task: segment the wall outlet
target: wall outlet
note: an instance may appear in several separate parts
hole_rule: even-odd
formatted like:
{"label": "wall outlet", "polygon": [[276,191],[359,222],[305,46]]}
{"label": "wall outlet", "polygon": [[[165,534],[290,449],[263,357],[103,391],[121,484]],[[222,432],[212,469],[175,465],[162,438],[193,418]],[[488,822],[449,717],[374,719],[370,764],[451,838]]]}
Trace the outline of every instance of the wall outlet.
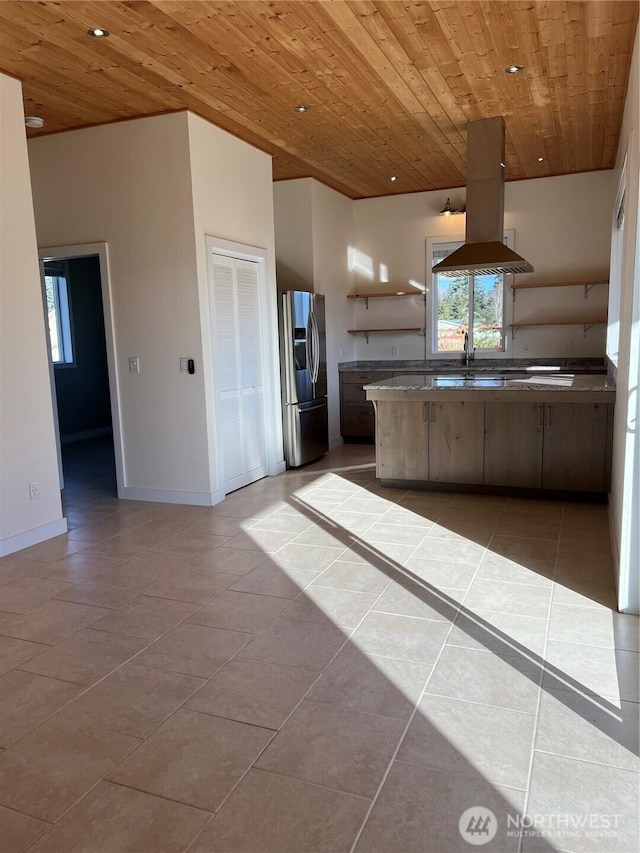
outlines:
{"label": "wall outlet", "polygon": [[29,483],[29,492],[30,500],[35,500],[39,498],[39,481],[33,481]]}
{"label": "wall outlet", "polygon": [[391,355],[394,356],[398,356],[399,352],[399,346],[397,345],[392,345],[391,350]]}
{"label": "wall outlet", "polygon": [[137,357],[129,357],[129,372],[135,374],[140,374],[140,359]]}
{"label": "wall outlet", "polygon": [[523,344],[523,352],[528,353],[530,350],[530,346],[528,342]]}
{"label": "wall outlet", "polygon": [[563,346],[564,351],[569,353],[572,349],[572,341],[570,340],[565,340]]}

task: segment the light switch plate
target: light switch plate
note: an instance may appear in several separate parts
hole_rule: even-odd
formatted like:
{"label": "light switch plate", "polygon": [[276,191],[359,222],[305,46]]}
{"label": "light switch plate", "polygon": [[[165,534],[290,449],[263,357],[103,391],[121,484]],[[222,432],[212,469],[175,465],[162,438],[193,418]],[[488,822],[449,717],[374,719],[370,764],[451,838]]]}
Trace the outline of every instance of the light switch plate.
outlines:
{"label": "light switch plate", "polygon": [[129,373],[140,374],[140,359],[137,357],[129,357]]}

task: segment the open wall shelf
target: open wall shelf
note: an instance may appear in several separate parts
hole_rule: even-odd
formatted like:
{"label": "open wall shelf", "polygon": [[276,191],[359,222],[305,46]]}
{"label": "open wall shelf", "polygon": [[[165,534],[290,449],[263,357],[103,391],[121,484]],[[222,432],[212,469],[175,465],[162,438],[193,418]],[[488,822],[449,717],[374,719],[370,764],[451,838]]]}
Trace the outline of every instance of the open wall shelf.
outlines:
{"label": "open wall shelf", "polygon": [[413,328],[393,328],[371,329],[349,329],[347,333],[356,335],[360,334],[364,336],[368,344],[370,334],[386,334],[415,333],[425,335],[425,328],[415,327]]}
{"label": "open wall shelf", "polygon": [[518,290],[544,288],[573,287],[580,287],[584,288],[584,297],[587,298],[589,292],[593,287],[600,286],[608,286],[609,281],[581,282],[565,282],[543,283],[522,281],[512,284],[513,297],[514,301]]}
{"label": "open wall shelf", "polygon": [[347,299],[359,299],[363,300],[367,309],[369,300],[375,298],[392,298],[415,297],[419,297],[424,300],[426,299],[426,293],[418,290],[408,291],[399,291],[361,293],[347,294]]}
{"label": "open wall shelf", "polygon": [[[583,335],[586,339],[587,332],[594,326],[607,324],[607,316],[590,319],[573,318],[568,320],[553,319],[538,321],[524,322],[515,322],[510,325],[513,339],[517,330],[523,328],[563,326],[583,326]],[[586,282],[582,281],[541,283],[525,281],[511,284],[513,301],[515,307],[516,295],[518,290],[545,288],[574,287],[584,287],[584,299],[588,297],[589,291],[594,287],[603,285],[608,287],[609,281],[603,281]]]}
{"label": "open wall shelf", "polygon": [[537,321],[517,323],[511,324],[512,338],[517,330],[521,328],[562,326],[583,326],[583,336],[586,337],[587,332],[594,326],[607,324],[607,317],[602,318],[590,319],[555,320]]}

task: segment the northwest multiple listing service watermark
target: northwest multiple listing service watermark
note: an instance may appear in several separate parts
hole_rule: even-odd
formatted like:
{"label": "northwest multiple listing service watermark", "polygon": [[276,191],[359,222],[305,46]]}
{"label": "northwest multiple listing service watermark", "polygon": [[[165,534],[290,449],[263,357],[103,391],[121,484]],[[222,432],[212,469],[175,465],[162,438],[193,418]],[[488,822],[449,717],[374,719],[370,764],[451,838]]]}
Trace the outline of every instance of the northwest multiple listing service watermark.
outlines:
{"label": "northwest multiple listing service watermark", "polygon": [[502,826],[493,811],[483,806],[475,806],[464,811],[460,817],[458,824],[461,837],[470,845],[481,846],[490,843],[500,831],[499,837],[518,838],[547,837],[556,841],[589,838],[593,839],[616,838],[622,815],[618,814],[590,813],[571,814],[567,813],[557,813],[522,815],[518,813],[507,814]]}

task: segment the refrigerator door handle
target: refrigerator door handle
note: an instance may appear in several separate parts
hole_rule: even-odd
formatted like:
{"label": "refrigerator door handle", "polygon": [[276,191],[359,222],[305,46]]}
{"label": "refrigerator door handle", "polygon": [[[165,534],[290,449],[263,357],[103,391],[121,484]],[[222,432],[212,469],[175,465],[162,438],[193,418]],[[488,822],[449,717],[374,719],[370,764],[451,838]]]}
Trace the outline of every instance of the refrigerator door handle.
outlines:
{"label": "refrigerator door handle", "polygon": [[312,330],[313,350],[313,371],[312,380],[314,384],[317,382],[319,374],[320,358],[320,344],[318,326],[314,311],[310,313],[310,318]]}
{"label": "refrigerator door handle", "polygon": [[305,352],[306,350],[306,367],[309,373],[309,376],[312,383],[314,382],[314,364],[313,341],[312,318],[312,312],[310,311],[307,318],[306,331]]}
{"label": "refrigerator door handle", "polygon": [[301,411],[305,413],[317,410],[323,408],[327,406],[326,400],[323,400],[322,402],[316,405],[308,407],[302,408],[302,404],[297,404]]}
{"label": "refrigerator door handle", "polygon": [[281,325],[280,329],[281,341],[281,370],[283,377],[283,390],[286,395],[286,403],[297,401],[298,397],[296,382],[296,367],[295,338],[293,330],[294,324],[293,307],[289,292],[282,292],[281,297]]}

